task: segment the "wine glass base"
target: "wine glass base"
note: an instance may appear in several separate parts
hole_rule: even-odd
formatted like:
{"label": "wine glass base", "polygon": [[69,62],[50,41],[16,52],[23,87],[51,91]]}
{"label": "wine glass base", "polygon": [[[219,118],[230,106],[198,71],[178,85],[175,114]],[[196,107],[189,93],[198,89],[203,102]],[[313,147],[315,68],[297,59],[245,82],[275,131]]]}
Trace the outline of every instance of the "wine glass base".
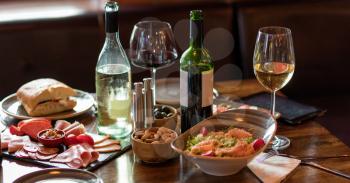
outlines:
{"label": "wine glass base", "polygon": [[277,135],[273,138],[275,138],[272,143],[272,144],[271,148],[275,150],[283,150],[289,147],[290,145],[290,139],[284,136]]}

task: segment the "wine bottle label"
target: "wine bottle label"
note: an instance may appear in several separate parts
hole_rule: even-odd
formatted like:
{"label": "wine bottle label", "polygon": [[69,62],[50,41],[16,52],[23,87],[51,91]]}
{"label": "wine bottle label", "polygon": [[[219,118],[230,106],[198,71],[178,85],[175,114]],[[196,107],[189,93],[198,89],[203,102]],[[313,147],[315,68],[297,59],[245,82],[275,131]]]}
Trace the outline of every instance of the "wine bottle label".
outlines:
{"label": "wine bottle label", "polygon": [[213,101],[213,69],[210,70],[202,72],[199,74],[193,74],[183,70],[180,70],[180,105],[186,107],[191,107],[199,103],[200,103],[200,106],[205,107],[212,105]]}
{"label": "wine bottle label", "polygon": [[188,107],[188,72],[181,69],[180,70],[180,105],[183,106]]}
{"label": "wine bottle label", "polygon": [[213,103],[213,69],[211,69],[211,70],[203,72],[202,73],[202,107],[206,107],[212,105]]}

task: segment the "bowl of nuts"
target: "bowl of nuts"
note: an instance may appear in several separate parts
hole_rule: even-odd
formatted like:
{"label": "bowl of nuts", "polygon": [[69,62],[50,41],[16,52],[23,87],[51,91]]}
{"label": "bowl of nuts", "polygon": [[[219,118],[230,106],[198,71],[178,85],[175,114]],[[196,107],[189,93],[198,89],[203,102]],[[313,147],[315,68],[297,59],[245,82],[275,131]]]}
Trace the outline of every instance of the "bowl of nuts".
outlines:
{"label": "bowl of nuts", "polygon": [[151,125],[154,127],[165,127],[170,129],[175,130],[177,125],[177,110],[173,107],[166,105],[156,105],[154,108],[154,123]]}
{"label": "bowl of nuts", "polygon": [[170,145],[177,136],[176,132],[170,129],[163,127],[152,127],[150,128],[138,130],[132,133],[131,137],[132,141],[132,147],[135,154],[139,159],[145,162],[150,163],[156,163],[163,162],[170,159],[174,158],[179,155],[172,149]]}

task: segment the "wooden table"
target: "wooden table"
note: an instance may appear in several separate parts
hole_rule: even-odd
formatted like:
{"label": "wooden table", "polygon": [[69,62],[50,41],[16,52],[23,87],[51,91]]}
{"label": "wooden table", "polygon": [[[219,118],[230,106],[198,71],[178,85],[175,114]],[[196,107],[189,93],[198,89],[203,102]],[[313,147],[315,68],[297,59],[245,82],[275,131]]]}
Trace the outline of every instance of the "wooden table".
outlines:
{"label": "wooden table", "polygon": [[[151,165],[142,163],[136,159],[131,149],[116,159],[95,171],[96,174],[103,178],[105,183],[152,182],[216,182],[250,182],[248,183],[260,182],[248,168],[245,168],[236,175],[221,177],[210,176],[203,173],[182,157],[161,164]],[[279,124],[277,134],[284,135],[290,138],[292,142],[291,146],[283,152],[293,155],[308,156],[318,155],[316,156],[350,154],[350,148],[343,143],[326,129],[315,121],[310,121],[296,127]],[[287,178],[284,182],[293,182],[297,183],[308,182],[335,182],[340,183],[349,181],[345,179],[308,166],[299,165]],[[238,98],[265,90],[254,80],[241,81],[243,82],[234,81],[218,82],[215,86],[221,94],[234,98]],[[3,162],[2,179],[4,183],[9,183],[23,175],[42,168],[25,163],[5,159]],[[331,168],[350,174],[350,158],[339,158],[337,159],[331,159],[314,161],[324,166]],[[90,114],[86,114],[76,119],[83,122],[90,130],[95,128],[94,117]]]}

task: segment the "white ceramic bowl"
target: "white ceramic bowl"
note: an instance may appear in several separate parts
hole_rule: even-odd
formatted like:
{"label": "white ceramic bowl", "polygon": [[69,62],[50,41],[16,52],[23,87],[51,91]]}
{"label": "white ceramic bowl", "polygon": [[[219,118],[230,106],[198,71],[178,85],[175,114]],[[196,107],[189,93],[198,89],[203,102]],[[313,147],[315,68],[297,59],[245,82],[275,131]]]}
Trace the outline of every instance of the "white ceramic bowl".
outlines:
{"label": "white ceramic bowl", "polygon": [[[256,110],[246,109],[237,109],[218,114],[204,120],[199,123],[179,136],[173,141],[171,145],[174,150],[181,154],[189,160],[193,162],[199,169],[205,173],[212,175],[219,176],[225,176],[234,174],[238,172],[248,164],[254,157],[260,153],[265,150],[268,144],[274,136],[277,126],[275,121],[270,114]],[[232,126],[245,129],[252,133],[254,137],[264,139],[266,145],[258,151],[251,155],[242,157],[213,157],[197,155],[191,155],[186,152],[185,153],[186,141],[191,134],[192,136],[197,135],[202,127],[206,127],[209,131],[218,130]]]}

